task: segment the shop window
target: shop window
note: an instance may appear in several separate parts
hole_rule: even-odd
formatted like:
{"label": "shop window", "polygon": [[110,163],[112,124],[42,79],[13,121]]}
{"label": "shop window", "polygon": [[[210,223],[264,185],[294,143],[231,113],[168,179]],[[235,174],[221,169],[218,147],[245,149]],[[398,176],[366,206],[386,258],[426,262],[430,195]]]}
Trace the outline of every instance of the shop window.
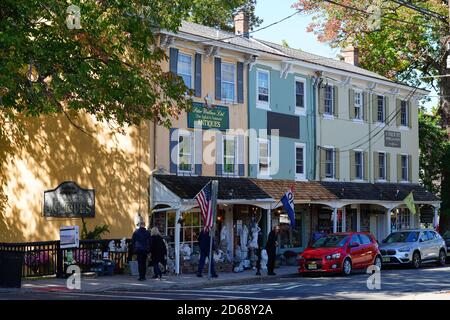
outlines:
{"label": "shop window", "polygon": [[391,215],[391,230],[394,231],[402,230],[411,228],[411,225],[410,212],[408,209],[404,208],[400,208],[395,211],[393,215]]}
{"label": "shop window", "polygon": [[[200,212],[194,211],[192,211],[182,213],[183,223],[181,226],[180,236],[180,240],[181,244],[188,244],[193,250],[197,244],[199,234],[201,230],[202,224],[201,219]],[[175,239],[175,223],[176,213],[172,211],[166,214],[166,221],[167,229],[166,234],[168,238],[168,244],[174,247]]]}
{"label": "shop window", "polygon": [[283,211],[280,215],[280,233],[279,237],[280,243],[280,248],[282,249],[293,248],[302,246],[302,227],[301,212],[296,212],[295,217],[295,229],[291,228],[290,221],[288,214]]}

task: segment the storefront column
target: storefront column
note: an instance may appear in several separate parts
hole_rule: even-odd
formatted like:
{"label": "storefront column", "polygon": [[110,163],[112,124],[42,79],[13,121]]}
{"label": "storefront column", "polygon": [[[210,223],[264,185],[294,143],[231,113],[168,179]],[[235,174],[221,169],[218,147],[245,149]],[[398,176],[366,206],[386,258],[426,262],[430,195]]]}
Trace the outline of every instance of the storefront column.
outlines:
{"label": "storefront column", "polygon": [[360,206],[358,203],[357,208],[357,230],[355,231],[360,232],[361,228],[361,213]]}
{"label": "storefront column", "polygon": [[333,212],[332,216],[333,222],[333,233],[336,233],[337,231],[337,225],[338,219],[337,210],[338,210],[337,208],[333,208]]}
{"label": "storefront column", "polygon": [[272,229],[271,223],[272,225],[271,209],[267,209],[267,235]]}
{"label": "storefront column", "polygon": [[346,232],[346,209],[344,206],[342,209],[342,226],[341,230],[342,232]]}
{"label": "storefront column", "polygon": [[435,230],[436,228],[439,224],[439,210],[440,206],[435,206],[434,209],[434,226]]}
{"label": "storefront column", "polygon": [[386,215],[385,220],[386,226],[385,230],[386,234],[385,237],[387,237],[391,232],[391,212],[393,208],[391,207],[386,210]]}
{"label": "storefront column", "polygon": [[175,272],[178,276],[180,273],[180,237],[181,225],[179,221],[181,217],[181,210],[177,210],[176,212],[175,223],[175,268]]}

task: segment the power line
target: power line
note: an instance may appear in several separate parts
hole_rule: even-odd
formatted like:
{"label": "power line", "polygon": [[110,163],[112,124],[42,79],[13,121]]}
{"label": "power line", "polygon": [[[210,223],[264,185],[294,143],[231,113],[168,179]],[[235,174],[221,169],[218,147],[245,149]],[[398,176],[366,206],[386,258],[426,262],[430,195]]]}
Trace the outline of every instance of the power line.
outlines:
{"label": "power line", "polygon": [[418,6],[413,4],[413,3],[406,2],[402,0],[390,0],[398,4],[406,7],[413,10],[421,13],[430,17],[436,18],[443,21],[443,22],[447,23],[447,18],[444,16],[434,11],[429,10],[429,9],[418,7]]}

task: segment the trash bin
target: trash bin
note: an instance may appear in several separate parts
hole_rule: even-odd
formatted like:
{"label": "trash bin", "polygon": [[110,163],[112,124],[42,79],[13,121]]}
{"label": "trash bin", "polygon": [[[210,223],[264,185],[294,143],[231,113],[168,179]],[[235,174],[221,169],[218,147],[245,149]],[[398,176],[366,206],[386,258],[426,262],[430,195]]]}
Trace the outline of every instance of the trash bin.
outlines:
{"label": "trash bin", "polygon": [[7,288],[21,288],[22,269],[24,258],[24,253],[17,251],[0,251],[0,287]]}

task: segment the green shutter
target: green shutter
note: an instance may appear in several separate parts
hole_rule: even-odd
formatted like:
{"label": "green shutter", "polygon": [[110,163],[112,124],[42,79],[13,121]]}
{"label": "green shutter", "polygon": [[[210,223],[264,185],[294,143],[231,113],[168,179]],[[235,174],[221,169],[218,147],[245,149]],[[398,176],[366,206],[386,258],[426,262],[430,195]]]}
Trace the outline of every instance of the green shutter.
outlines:
{"label": "green shutter", "polygon": [[372,96],[372,122],[375,123],[378,121],[378,103],[377,98],[378,100],[378,95],[374,94]]}
{"label": "green shutter", "polygon": [[355,151],[351,150],[349,151],[350,173],[350,179],[351,181],[355,180],[356,175],[355,172]]}
{"label": "green shutter", "polygon": [[379,153],[377,152],[373,152],[373,174],[374,180],[378,180],[380,178],[379,175]]}
{"label": "green shutter", "polygon": [[368,152],[364,152],[363,155],[364,158],[363,163],[363,179],[367,181],[368,179],[368,168],[369,170]]}
{"label": "green shutter", "polygon": [[333,87],[333,113],[336,118],[340,117],[339,116],[339,112],[338,99],[339,101],[338,92],[338,86],[336,85],[334,86]]}
{"label": "green shutter", "polygon": [[389,107],[390,100],[388,96],[385,96],[384,99],[385,106],[384,109],[384,122],[387,122],[387,118],[390,113],[390,105]]}
{"label": "green shutter", "polygon": [[408,120],[408,127],[411,128],[412,128],[412,120],[411,111],[412,109],[411,104],[411,100],[408,100],[407,103]]}
{"label": "green shutter", "polygon": [[396,102],[396,125],[399,126],[401,125],[401,99],[397,99]]}
{"label": "green shutter", "polygon": [[322,181],[325,177],[325,149],[321,148],[319,150],[320,171],[320,178]]}
{"label": "green shutter", "polygon": [[412,182],[412,156],[410,155],[408,155],[408,181],[411,182]]}
{"label": "green shutter", "polygon": [[349,89],[349,119],[354,119],[355,117],[355,111],[354,107],[355,97],[355,91],[353,89]]}
{"label": "green shutter", "polygon": [[335,148],[334,153],[335,151],[335,179],[339,180],[340,178],[340,153],[339,149]]}
{"label": "green shutter", "polygon": [[319,87],[319,103],[318,111],[320,115],[324,114],[325,110],[325,87]]}
{"label": "green shutter", "polygon": [[386,153],[386,179],[389,183],[391,179],[390,172],[390,166],[391,168],[390,159],[390,153]]}
{"label": "green shutter", "polygon": [[401,174],[402,169],[401,171],[401,155],[399,154],[397,154],[397,180],[399,183],[402,179]]}
{"label": "green shutter", "polygon": [[369,109],[368,104],[369,100],[369,96],[367,92],[363,92],[362,98],[363,100],[363,111],[362,109],[363,115],[363,120],[367,122],[368,120],[368,115]]}

